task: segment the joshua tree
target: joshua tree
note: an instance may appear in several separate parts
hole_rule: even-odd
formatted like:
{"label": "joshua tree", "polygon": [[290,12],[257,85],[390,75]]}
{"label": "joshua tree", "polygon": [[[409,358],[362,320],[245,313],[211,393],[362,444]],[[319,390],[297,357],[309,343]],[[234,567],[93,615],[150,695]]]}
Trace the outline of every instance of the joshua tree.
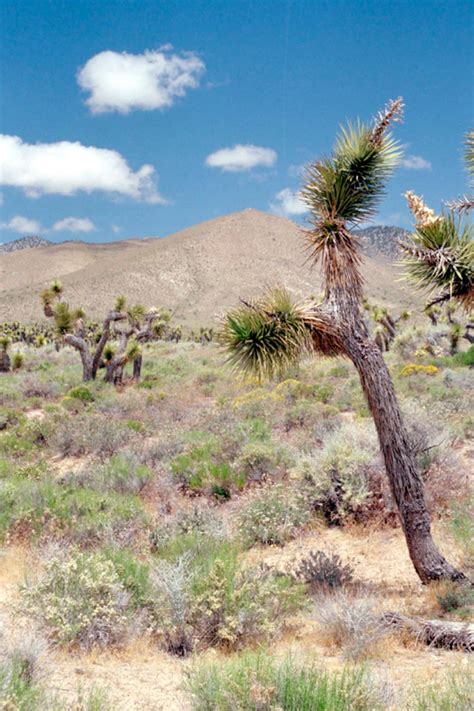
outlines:
{"label": "joshua tree", "polygon": [[[114,323],[113,332],[114,338],[118,339],[119,343],[116,350],[110,344],[104,352],[104,362],[106,369],[105,382],[112,382],[117,385],[122,382],[124,366],[129,362],[133,362],[133,381],[138,382],[141,376],[142,354],[141,344],[154,340],[163,336],[170,319],[169,313],[154,308],[146,311],[142,306],[138,305],[131,308],[126,312],[127,320],[125,327],[121,329]],[[126,303],[122,296],[117,305],[124,309]]]}
{"label": "joshua tree", "polygon": [[59,281],[54,281],[48,289],[43,291],[41,295],[45,316],[54,319],[56,334],[63,339],[64,343],[73,347],[80,353],[83,369],[83,381],[86,382],[95,379],[102,360],[104,349],[111,336],[111,325],[128,317],[122,309],[118,299],[116,306],[108,313],[103,322],[101,335],[96,344],[92,346],[87,342],[84,319],[86,315],[82,309],[71,310],[69,306],[62,298],[63,288]]}
{"label": "joshua tree", "polygon": [[[101,333],[94,323],[92,329],[85,326],[85,312],[81,309],[71,310],[68,304],[63,300],[63,288],[60,282],[54,281],[49,289],[43,291],[41,295],[45,315],[54,319],[56,335],[79,352],[83,367],[83,382],[95,380],[100,367],[106,367],[105,382],[122,383],[124,366],[129,362],[134,362],[133,379],[137,382],[140,378],[142,361],[141,344],[162,337],[170,319],[170,313],[153,308],[147,311],[140,305],[127,308],[125,296],[118,297],[114,306],[104,319]],[[118,340],[118,346],[114,347],[109,341]],[[125,323],[124,329],[119,327],[118,323]]]}
{"label": "joshua tree", "polygon": [[322,266],[324,297],[320,304],[294,304],[287,290],[275,289],[253,303],[244,302],[224,318],[221,337],[233,365],[261,375],[272,375],[296,360],[304,351],[348,357],[357,369],[377,431],[391,490],[398,509],[410,556],[419,577],[425,583],[440,579],[467,580],[439,552],[432,538],[422,479],[417,469],[409,433],[403,421],[391,379],[381,351],[369,336],[361,311],[363,282],[360,270],[361,256],[357,238],[349,231],[373,215],[387,179],[392,173],[401,155],[398,145],[387,132],[391,123],[402,118],[403,100],[398,99],[389,103],[369,126],[358,122],[341,130],[331,156],[309,165],[302,197],[310,211],[311,226],[306,235],[312,261]]}
{"label": "joshua tree", "polygon": [[395,318],[391,315],[386,307],[375,305],[370,305],[367,300],[363,300],[364,309],[370,313],[374,322],[377,324],[374,330],[374,340],[382,352],[389,351],[392,342],[396,336],[399,323],[407,321],[410,317],[410,312],[406,310],[402,311],[398,318]]}

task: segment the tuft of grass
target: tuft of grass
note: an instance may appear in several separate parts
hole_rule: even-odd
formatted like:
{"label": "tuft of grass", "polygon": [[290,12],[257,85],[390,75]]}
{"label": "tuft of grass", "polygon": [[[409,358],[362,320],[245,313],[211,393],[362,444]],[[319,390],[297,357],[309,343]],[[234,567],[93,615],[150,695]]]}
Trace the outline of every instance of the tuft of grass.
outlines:
{"label": "tuft of grass", "polygon": [[280,663],[271,660],[269,655],[247,653],[239,657],[223,662],[200,665],[188,676],[187,689],[190,694],[194,711],[310,711],[377,711],[385,708],[384,699],[365,672],[358,668],[331,674],[313,667],[300,666],[290,659]]}

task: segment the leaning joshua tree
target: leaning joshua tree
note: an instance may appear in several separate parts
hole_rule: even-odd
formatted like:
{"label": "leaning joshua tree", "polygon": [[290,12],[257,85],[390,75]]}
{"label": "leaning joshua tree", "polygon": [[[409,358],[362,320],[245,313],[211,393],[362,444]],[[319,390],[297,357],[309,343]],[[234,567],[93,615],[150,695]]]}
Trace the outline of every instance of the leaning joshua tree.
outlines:
{"label": "leaning joshua tree", "polygon": [[392,173],[400,156],[400,149],[388,132],[391,123],[402,118],[403,100],[398,99],[389,103],[370,125],[357,123],[341,130],[331,156],[317,161],[309,166],[302,197],[309,209],[311,226],[306,235],[312,261],[321,264],[324,294],[321,304],[295,304],[285,290],[275,289],[253,303],[243,302],[223,319],[221,338],[229,353],[230,364],[260,375],[272,375],[296,360],[304,351],[330,355],[341,355],[350,359],[357,370],[376,427],[393,497],[397,505],[411,560],[423,583],[445,578],[462,581],[467,580],[439,552],[432,538],[422,479],[417,469],[409,434],[403,420],[389,373],[380,349],[369,336],[362,313],[363,283],[360,269],[361,259],[359,241],[351,230],[373,215],[387,179]]}

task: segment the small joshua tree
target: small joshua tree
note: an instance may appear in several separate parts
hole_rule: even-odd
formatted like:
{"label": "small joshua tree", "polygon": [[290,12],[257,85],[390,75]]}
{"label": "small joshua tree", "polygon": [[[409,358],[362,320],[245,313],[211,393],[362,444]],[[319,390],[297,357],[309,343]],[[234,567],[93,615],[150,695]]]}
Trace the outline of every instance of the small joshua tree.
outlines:
{"label": "small joshua tree", "polygon": [[373,321],[377,324],[374,330],[374,340],[382,352],[389,351],[392,343],[396,336],[399,323],[406,321],[410,318],[410,312],[406,310],[402,311],[399,317],[395,318],[391,315],[386,307],[375,305],[371,306],[366,300],[363,307],[371,314]]}
{"label": "small joshua tree", "polygon": [[[288,292],[282,289],[271,290],[261,299],[252,303],[244,302],[224,318],[221,340],[228,351],[231,364],[260,375],[272,376],[294,362],[305,352],[345,356],[351,360],[358,372],[376,428],[392,493],[398,509],[410,556],[419,577],[425,583],[440,579],[467,580],[439,552],[432,538],[422,479],[418,469],[408,430],[403,420],[390,375],[380,349],[370,337],[362,314],[363,282],[360,267],[362,258],[357,238],[351,230],[372,216],[383,193],[386,180],[392,173],[401,155],[398,145],[387,132],[391,123],[402,117],[403,101],[398,99],[389,103],[370,125],[357,123],[341,130],[331,156],[314,162],[308,169],[302,196],[309,209],[312,227],[306,234],[312,260],[322,267],[324,294],[321,304],[307,303],[295,304]],[[440,278],[441,286],[452,283],[449,292],[467,300],[472,286],[472,272],[462,267],[460,280],[455,276],[452,269],[438,271],[436,256],[433,262],[429,251],[428,270],[424,275],[427,283]],[[446,220],[446,232],[451,236],[453,248],[460,252],[461,262],[467,258],[468,244],[453,221]],[[420,257],[424,256],[428,246],[420,245]]]}

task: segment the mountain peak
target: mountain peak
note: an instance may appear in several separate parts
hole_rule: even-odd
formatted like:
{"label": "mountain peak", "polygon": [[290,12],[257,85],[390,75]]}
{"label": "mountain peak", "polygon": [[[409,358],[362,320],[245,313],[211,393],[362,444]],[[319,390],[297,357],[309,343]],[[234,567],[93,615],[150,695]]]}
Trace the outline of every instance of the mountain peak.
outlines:
{"label": "mountain peak", "polygon": [[26,249],[44,247],[53,243],[39,236],[26,236],[4,244],[0,244],[0,253],[8,253]]}

